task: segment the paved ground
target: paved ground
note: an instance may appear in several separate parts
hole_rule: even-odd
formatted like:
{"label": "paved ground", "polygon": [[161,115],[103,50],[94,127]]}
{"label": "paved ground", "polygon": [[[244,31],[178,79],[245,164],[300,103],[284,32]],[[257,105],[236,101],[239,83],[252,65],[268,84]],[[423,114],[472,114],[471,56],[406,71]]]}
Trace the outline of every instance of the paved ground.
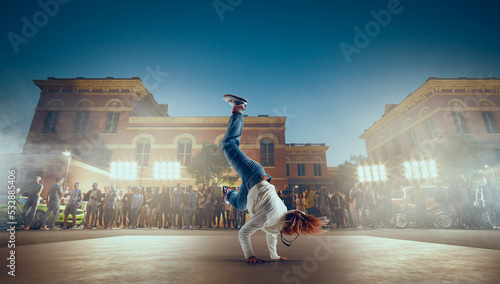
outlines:
{"label": "paved ground", "polygon": [[[160,230],[82,230],[42,232],[38,231],[16,231],[16,277],[7,276],[6,259],[9,255],[9,249],[5,247],[7,234],[1,232],[0,265],[0,283],[219,283],[439,283],[500,283],[500,231],[431,230],[346,230],[329,232],[316,239],[298,238],[289,249],[282,244],[278,245],[278,252],[290,260],[282,262],[275,261],[259,264],[245,264],[235,230],[202,231]],[[269,260],[264,234],[260,232],[252,237],[256,255]]]}

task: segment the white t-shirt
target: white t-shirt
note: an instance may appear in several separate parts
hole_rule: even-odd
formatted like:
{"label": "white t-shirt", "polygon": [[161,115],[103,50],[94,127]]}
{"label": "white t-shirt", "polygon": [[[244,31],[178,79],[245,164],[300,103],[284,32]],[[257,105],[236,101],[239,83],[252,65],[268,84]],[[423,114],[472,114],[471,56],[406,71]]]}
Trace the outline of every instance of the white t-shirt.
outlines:
{"label": "white t-shirt", "polygon": [[247,208],[251,219],[239,230],[239,240],[246,259],[247,258],[255,255],[251,243],[251,235],[260,229],[265,232],[268,247],[271,259],[279,259],[280,257],[277,253],[276,249],[277,243],[277,237],[282,229],[283,217],[288,212],[287,208],[277,194],[274,186],[266,181],[262,181],[251,188],[248,194],[247,201]]}

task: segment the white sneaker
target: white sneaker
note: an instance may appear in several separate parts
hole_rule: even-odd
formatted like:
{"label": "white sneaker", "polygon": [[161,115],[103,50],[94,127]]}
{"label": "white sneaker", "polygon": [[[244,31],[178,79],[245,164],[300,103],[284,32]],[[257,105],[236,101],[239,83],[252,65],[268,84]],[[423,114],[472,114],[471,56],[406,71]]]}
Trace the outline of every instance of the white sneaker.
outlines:
{"label": "white sneaker", "polygon": [[233,112],[236,108],[237,107],[241,107],[243,111],[244,110],[245,110],[248,103],[248,100],[244,98],[230,94],[227,94],[223,96],[223,100],[224,100],[230,104],[233,108]]}

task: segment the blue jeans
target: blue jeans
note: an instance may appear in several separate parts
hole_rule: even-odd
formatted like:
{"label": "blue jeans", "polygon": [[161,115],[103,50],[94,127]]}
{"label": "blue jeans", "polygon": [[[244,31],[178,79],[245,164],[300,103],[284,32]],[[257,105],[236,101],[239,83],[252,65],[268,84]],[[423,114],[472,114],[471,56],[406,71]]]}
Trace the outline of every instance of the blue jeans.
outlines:
{"label": "blue jeans", "polygon": [[39,197],[37,196],[35,197],[29,197],[23,208],[24,225],[27,226],[31,226],[38,207],[39,205]]}
{"label": "blue jeans", "polygon": [[195,209],[193,208],[189,209],[184,209],[184,224],[187,226],[191,226],[193,222],[192,222],[194,215]]}
{"label": "blue jeans", "polygon": [[267,180],[271,181],[271,176],[267,175],[263,167],[257,162],[249,158],[240,150],[239,146],[243,129],[244,119],[242,114],[238,112],[234,112],[229,119],[226,133],[221,143],[222,150],[228,162],[242,180],[241,188],[238,192],[232,190],[228,193],[227,198],[231,205],[242,211],[247,209],[247,196],[250,189],[255,185],[263,180],[263,176],[267,176]]}
{"label": "blue jeans", "polygon": [[139,214],[140,208],[131,208],[130,210],[131,218],[131,222],[130,220],[131,226],[132,227],[137,227],[138,216]]}
{"label": "blue jeans", "polygon": [[172,213],[173,218],[172,222],[174,227],[181,227],[182,225],[182,219],[183,215],[182,204],[180,203],[176,204],[175,202],[173,205],[173,215]]}
{"label": "blue jeans", "polygon": [[42,222],[42,226],[45,226],[48,218],[51,213],[53,213],[50,223],[51,228],[52,227],[55,227],[55,223],[57,218],[58,218],[60,209],[60,204],[59,200],[54,201],[56,202],[50,202],[50,200],[47,204],[47,209],[46,213]]}

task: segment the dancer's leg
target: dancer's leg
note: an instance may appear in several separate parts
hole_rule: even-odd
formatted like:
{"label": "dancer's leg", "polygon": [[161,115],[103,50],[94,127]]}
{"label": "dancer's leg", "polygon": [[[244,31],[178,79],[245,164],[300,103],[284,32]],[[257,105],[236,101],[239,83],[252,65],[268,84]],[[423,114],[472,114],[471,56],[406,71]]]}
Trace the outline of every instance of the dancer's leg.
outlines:
{"label": "dancer's leg", "polygon": [[226,133],[224,138],[221,143],[222,149],[225,156],[231,166],[242,179],[242,183],[239,191],[237,192],[233,190],[228,193],[227,198],[231,205],[241,210],[245,210],[246,208],[248,191],[256,184],[262,181],[264,175],[269,181],[272,176],[267,175],[263,167],[258,163],[247,157],[239,148],[242,132],[244,119],[242,113],[235,111],[229,119]]}

